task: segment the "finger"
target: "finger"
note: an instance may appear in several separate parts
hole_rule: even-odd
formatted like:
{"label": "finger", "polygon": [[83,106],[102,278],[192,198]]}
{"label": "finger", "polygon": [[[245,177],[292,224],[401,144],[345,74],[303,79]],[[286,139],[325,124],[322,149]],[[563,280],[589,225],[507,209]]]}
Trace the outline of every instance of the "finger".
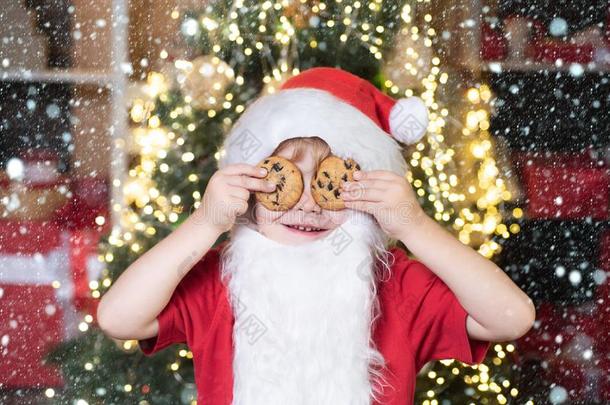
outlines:
{"label": "finger", "polygon": [[362,201],[379,202],[383,201],[384,194],[383,190],[377,189],[366,189],[360,188],[356,189],[347,191],[342,191],[340,194],[341,198],[346,201]]}
{"label": "finger", "polygon": [[275,183],[265,180],[251,177],[243,175],[236,175],[234,176],[230,176],[227,181],[227,184],[243,188],[252,191],[270,192],[274,190],[276,186]]}
{"label": "finger", "polygon": [[240,199],[241,200],[234,200],[230,201],[229,211],[234,215],[238,216],[243,214],[247,211],[248,205],[249,204],[245,201]]}
{"label": "finger", "polygon": [[344,201],[345,206],[348,208],[353,209],[371,214],[374,214],[377,208],[378,204],[376,203],[364,201]]}
{"label": "finger", "polygon": [[353,173],[354,179],[359,181],[366,179],[382,179],[391,180],[395,179],[398,175],[392,172],[384,170],[380,170],[366,171],[358,170]]}
{"label": "finger", "polygon": [[248,190],[242,187],[230,186],[227,191],[228,195],[236,199],[243,200],[247,201],[249,199],[250,193]]}
{"label": "finger", "polygon": [[364,180],[343,182],[341,187],[345,190],[370,189],[386,189],[391,186],[392,182],[388,180],[373,179],[375,180]]}
{"label": "finger", "polygon": [[265,177],[267,173],[266,169],[247,164],[234,164],[228,166],[222,170],[224,174],[229,175],[245,175],[255,177]]}

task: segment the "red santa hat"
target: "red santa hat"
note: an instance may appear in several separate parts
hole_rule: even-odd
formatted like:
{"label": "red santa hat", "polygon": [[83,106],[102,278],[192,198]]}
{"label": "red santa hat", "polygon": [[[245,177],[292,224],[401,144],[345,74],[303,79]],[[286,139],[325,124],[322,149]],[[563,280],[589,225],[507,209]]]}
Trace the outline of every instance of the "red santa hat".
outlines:
{"label": "red santa hat", "polygon": [[410,97],[397,100],[383,93],[369,82],[353,74],[337,68],[319,67],[309,69],[289,79],[282,85],[280,89],[309,88],[321,89],[354,106],[397,140],[407,144],[412,144],[418,142],[426,132],[428,121],[428,111],[423,101],[418,97]]}
{"label": "red santa hat", "polygon": [[406,163],[401,153],[401,148],[397,141],[407,144],[413,144],[419,141],[426,132],[428,124],[428,112],[424,103],[418,96],[396,100],[383,93],[367,81],[338,68],[316,67],[304,71],[286,81],[276,93],[261,97],[249,106],[236,123],[225,141],[219,162],[220,168],[232,163],[246,163],[255,164],[270,154],[282,140],[302,136],[318,136],[327,142],[334,154],[343,157],[350,157],[359,162],[363,170],[390,170],[404,175],[406,169]]}

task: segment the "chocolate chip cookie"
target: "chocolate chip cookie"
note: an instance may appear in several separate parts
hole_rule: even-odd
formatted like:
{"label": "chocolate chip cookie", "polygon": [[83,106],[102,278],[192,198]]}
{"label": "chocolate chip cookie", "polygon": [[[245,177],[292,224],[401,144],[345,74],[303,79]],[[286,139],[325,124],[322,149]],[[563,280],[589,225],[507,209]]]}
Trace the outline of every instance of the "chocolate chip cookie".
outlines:
{"label": "chocolate chip cookie", "polygon": [[289,210],[298,202],[303,191],[303,182],[302,175],[298,167],[294,163],[289,160],[279,156],[270,156],[261,161],[257,166],[267,169],[267,175],[264,180],[270,181],[276,184],[274,191],[268,193],[256,191],[255,194],[256,200],[269,210],[276,211],[282,211]]}
{"label": "chocolate chip cookie", "polygon": [[320,164],[316,175],[312,178],[311,185],[312,196],[321,207],[328,210],[341,210],[345,208],[345,204],[340,197],[341,185],[342,181],[353,181],[353,172],[361,169],[357,162],[350,158],[344,160],[337,156],[331,155],[323,160]]}

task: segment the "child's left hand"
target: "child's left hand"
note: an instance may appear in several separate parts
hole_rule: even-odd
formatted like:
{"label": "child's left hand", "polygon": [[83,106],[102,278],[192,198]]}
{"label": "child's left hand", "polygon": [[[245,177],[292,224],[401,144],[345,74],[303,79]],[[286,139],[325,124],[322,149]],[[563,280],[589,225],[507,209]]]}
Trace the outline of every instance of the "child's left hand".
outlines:
{"label": "child's left hand", "polygon": [[341,197],[344,201],[347,208],[363,211],[373,215],[384,231],[393,238],[401,240],[409,230],[410,226],[422,219],[425,214],[418,202],[415,193],[407,179],[389,171],[379,170],[375,171],[354,171],[354,182],[343,182]]}

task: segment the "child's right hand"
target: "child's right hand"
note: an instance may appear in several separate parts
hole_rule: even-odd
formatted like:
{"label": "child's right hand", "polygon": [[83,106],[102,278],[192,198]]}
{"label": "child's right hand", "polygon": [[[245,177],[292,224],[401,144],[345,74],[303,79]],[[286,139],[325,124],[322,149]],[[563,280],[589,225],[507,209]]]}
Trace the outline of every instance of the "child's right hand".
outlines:
{"label": "child's right hand", "polygon": [[197,222],[208,224],[220,234],[230,229],[235,222],[236,217],[246,212],[251,191],[272,192],[276,184],[263,180],[267,173],[266,169],[247,164],[232,164],[215,172],[208,182],[201,204],[193,214],[197,218]]}

